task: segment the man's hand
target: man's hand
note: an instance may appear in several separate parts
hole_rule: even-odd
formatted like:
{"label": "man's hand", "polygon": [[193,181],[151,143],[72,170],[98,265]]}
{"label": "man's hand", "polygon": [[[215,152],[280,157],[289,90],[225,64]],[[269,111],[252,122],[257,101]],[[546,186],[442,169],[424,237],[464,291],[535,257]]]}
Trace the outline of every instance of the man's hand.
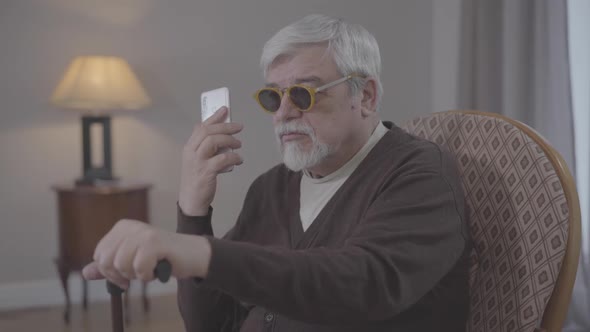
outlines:
{"label": "man's hand", "polygon": [[160,230],[143,222],[132,220],[121,220],[99,241],[93,256],[94,261],[86,266],[83,270],[83,277],[89,280],[106,278],[123,289],[127,288],[130,280],[137,279],[145,281],[150,281],[154,279],[154,270],[158,261],[166,258],[172,264],[172,275],[177,278],[198,277],[205,278],[207,273],[211,254],[211,248],[207,239],[200,236],[181,234]]}
{"label": "man's hand", "polygon": [[242,130],[242,125],[234,123],[223,123],[228,111],[227,107],[222,107],[217,112],[204,122],[197,125],[183,149],[181,179],[180,183],[179,206],[184,214],[192,216],[202,216],[207,215],[208,209],[214,198],[217,182],[217,175],[223,170],[231,166],[238,165],[243,162],[242,157],[237,153],[229,151],[220,154],[216,154],[224,148],[237,149],[241,147],[241,142],[232,136]]}

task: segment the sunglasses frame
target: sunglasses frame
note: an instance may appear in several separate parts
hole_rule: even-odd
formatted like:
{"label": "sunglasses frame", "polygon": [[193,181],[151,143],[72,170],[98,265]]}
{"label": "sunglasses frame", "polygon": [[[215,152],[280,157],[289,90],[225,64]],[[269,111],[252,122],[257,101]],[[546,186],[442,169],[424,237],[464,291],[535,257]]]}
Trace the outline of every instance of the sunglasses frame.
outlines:
{"label": "sunglasses frame", "polygon": [[[268,87],[262,88],[256,91],[253,96],[263,110],[268,113],[274,114],[278,111],[271,111],[265,108],[261,102],[259,97],[261,92],[266,91],[271,91],[275,92],[279,95],[281,103],[283,98],[285,94],[289,97],[289,102],[294,106],[301,112],[308,112],[315,104],[315,95],[319,92],[323,91],[329,88],[347,81],[353,78],[361,76],[354,74],[350,74],[328,83],[319,87],[312,87],[301,84],[296,84],[283,89],[276,87]],[[300,108],[292,102],[290,95],[290,90],[296,87],[306,89],[310,95],[310,106],[304,110]]]}

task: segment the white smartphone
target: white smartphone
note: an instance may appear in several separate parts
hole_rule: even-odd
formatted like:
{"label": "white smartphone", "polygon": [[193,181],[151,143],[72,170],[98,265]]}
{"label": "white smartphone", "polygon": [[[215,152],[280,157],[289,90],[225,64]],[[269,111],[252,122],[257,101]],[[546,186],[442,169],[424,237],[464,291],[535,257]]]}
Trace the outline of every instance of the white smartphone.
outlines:
{"label": "white smartphone", "polygon": [[[229,89],[226,87],[222,87],[220,88],[204,92],[201,95],[201,121],[203,122],[211,116],[220,108],[225,105],[228,109],[228,113],[225,119],[225,123],[231,122],[231,114],[229,93]],[[221,172],[229,172],[233,170],[233,166],[231,166]],[[217,153],[223,153],[232,150],[230,149],[223,149]]]}

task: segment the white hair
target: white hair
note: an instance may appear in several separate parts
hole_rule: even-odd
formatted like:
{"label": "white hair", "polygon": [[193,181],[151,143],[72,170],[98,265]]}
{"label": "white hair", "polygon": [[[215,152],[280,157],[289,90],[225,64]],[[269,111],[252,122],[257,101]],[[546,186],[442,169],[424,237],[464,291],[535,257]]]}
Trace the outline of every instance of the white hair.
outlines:
{"label": "white hair", "polygon": [[[342,20],[319,14],[311,14],[281,29],[270,39],[265,44],[261,55],[260,64],[265,77],[269,68],[278,57],[286,55],[293,55],[299,48],[311,45],[327,43],[327,51],[330,52],[341,75],[358,74],[364,77],[370,77],[376,79],[377,89],[377,109],[379,109],[383,88],[380,80],[381,60],[378,44],[373,35],[360,25],[346,22]],[[356,78],[348,81],[350,90],[353,95],[359,92],[365,82],[364,78]]]}

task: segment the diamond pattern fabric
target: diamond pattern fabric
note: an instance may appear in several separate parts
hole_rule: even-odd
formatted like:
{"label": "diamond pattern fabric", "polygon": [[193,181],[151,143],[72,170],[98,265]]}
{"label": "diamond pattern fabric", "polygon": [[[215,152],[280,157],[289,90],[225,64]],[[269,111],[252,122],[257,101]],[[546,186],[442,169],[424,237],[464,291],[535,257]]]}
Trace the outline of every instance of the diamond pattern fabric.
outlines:
{"label": "diamond pattern fabric", "polygon": [[509,122],[494,116],[456,112],[442,112],[414,119],[402,126],[409,133],[427,139],[447,148],[456,156],[467,204],[471,234],[474,246],[471,256],[470,281],[471,314],[468,323],[468,331],[534,331],[541,321],[545,307],[552,293],[566,249],[568,229],[568,208],[563,187],[553,166],[541,147],[523,131]]}

